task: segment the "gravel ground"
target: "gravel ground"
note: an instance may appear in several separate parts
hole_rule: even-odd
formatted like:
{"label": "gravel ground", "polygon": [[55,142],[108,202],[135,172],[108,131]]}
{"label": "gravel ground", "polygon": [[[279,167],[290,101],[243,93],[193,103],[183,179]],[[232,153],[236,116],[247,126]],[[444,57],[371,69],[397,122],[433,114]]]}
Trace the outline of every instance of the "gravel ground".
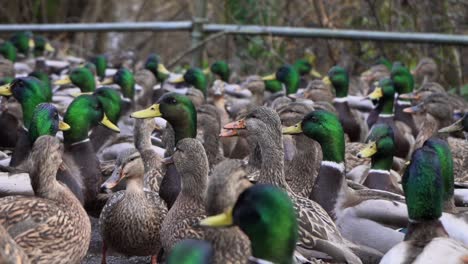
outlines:
{"label": "gravel ground", "polygon": [[[100,264],[102,256],[102,239],[100,233],[99,234],[98,218],[90,217],[92,228],[92,235],[90,245],[86,257],[82,260],[81,264]],[[107,255],[107,264],[143,264],[150,263],[150,256],[144,257],[129,257],[117,254],[108,250]]]}

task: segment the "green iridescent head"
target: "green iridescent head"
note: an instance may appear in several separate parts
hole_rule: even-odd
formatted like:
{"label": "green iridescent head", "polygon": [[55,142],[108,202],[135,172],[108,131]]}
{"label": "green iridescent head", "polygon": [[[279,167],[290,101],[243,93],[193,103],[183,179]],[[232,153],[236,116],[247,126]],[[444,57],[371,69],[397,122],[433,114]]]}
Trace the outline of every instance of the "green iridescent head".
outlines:
{"label": "green iridescent head", "polygon": [[321,145],[324,161],[330,161],[339,163],[344,162],[345,148],[345,142],[343,128],[337,116],[330,112],[323,110],[317,110],[311,112],[304,117],[302,121],[294,126],[283,128],[283,134],[298,134],[303,133],[308,137],[313,139]]}
{"label": "green iridescent head", "polygon": [[58,131],[61,130],[65,131],[70,129],[69,125],[61,121],[60,120],[58,110],[52,104],[48,103],[40,103],[35,109],[32,118],[31,123],[28,129],[28,134],[31,145],[41,136],[46,135],[55,136]]}
{"label": "green iridescent head", "polygon": [[5,58],[13,62],[15,62],[17,58],[17,51],[15,46],[14,46],[12,42],[8,41],[4,41],[0,46],[0,54]]}
{"label": "green iridescent head", "polygon": [[49,102],[50,97],[44,92],[45,86],[40,80],[34,77],[29,76],[27,77],[22,77],[14,79],[11,83],[4,85],[0,87],[0,95],[8,96],[12,96],[21,104],[23,113],[23,123],[26,128],[29,127],[34,110],[38,104],[42,103]]}
{"label": "green iridescent head", "polygon": [[333,66],[328,72],[328,77],[331,83],[335,90],[336,96],[338,98],[346,97],[348,95],[349,83],[349,76],[347,71],[342,67],[338,66]]}
{"label": "green iridescent head", "polygon": [[10,40],[16,48],[18,52],[24,54],[28,54],[30,49],[34,48],[34,41],[32,32],[28,31],[24,32],[19,32],[14,34],[10,39]]}
{"label": "green iridescent head", "polygon": [[201,226],[221,227],[235,225],[239,227],[249,238],[251,242],[252,256],[261,259],[275,263],[288,264],[293,263],[293,256],[298,238],[298,226],[296,213],[292,203],[288,195],[282,189],[270,185],[256,184],[240,194],[232,210],[219,215],[209,217],[201,221]]}
{"label": "green iridescent head", "polygon": [[291,65],[284,65],[277,70],[276,73],[268,76],[263,77],[263,80],[266,81],[273,80],[277,80],[284,84],[286,89],[286,93],[287,95],[296,93],[299,87],[300,81],[300,76],[297,70]]}
{"label": "green iridescent head", "polygon": [[197,131],[197,112],[191,100],[187,97],[183,95],[175,93],[166,93],[159,99],[157,103],[146,109],[132,113],[130,117],[137,118],[148,118],[161,117],[168,121],[174,129],[175,135],[175,143],[184,138],[195,138]]}
{"label": "green iridescent head", "polygon": [[372,128],[367,139],[368,144],[358,153],[358,157],[364,158],[371,157],[372,161],[371,166],[372,169],[387,170],[391,170],[393,162],[393,158],[396,148],[394,140],[394,134],[393,130],[389,125],[385,124],[375,124]]}
{"label": "green iridescent head", "polygon": [[274,93],[279,92],[283,90],[283,86],[284,86],[281,82],[275,79],[276,80],[264,80],[265,88],[268,91]]}
{"label": "green iridescent head", "polygon": [[97,96],[89,95],[81,95],[76,97],[69,106],[64,117],[64,122],[70,125],[71,128],[68,131],[64,131],[64,141],[68,144],[72,144],[84,140],[88,138],[88,133],[91,129],[99,124],[101,124],[117,132],[120,130],[110,121],[105,114],[103,106]]}
{"label": "green iridescent head", "polygon": [[391,79],[392,79],[395,86],[395,89],[398,94],[404,94],[413,92],[414,86],[414,79],[411,73],[408,68],[403,65],[402,63],[396,62],[395,62],[392,68],[391,73]]}
{"label": "green iridescent head", "polygon": [[170,73],[164,66],[161,62],[160,56],[157,54],[153,53],[148,56],[148,57],[145,63],[145,68],[153,73],[158,81],[162,83],[163,82],[168,78]]}
{"label": "green iridescent head", "polygon": [[32,76],[40,80],[44,84],[43,89],[44,89],[44,93],[48,101],[51,102],[52,100],[52,85],[51,80],[48,74],[42,71],[34,71],[30,73],[29,76]]}
{"label": "green iridescent head", "polygon": [[171,251],[168,257],[167,262],[169,264],[205,264],[214,262],[212,261],[214,253],[211,244],[205,241],[192,239],[186,239],[176,244]]}
{"label": "green iridescent head", "polygon": [[40,35],[34,35],[34,56],[36,56],[36,57],[44,55],[44,52],[54,52],[55,50],[50,43],[44,36]]}
{"label": "green iridescent head", "polygon": [[72,83],[79,88],[80,88],[81,92],[93,92],[96,88],[96,82],[93,73],[88,68],[82,67],[81,67],[73,69],[70,73],[69,78],[71,82]]}
{"label": "green iridescent head", "polygon": [[394,111],[394,106],[395,88],[394,83],[392,79],[386,78],[385,79],[381,79],[377,85],[372,93],[368,95],[369,98],[373,100],[378,100],[378,106],[380,110],[381,108],[381,113],[386,114],[392,114]]}
{"label": "green iridescent head", "polygon": [[215,74],[218,75],[221,80],[225,82],[229,82],[230,74],[230,69],[228,64],[224,61],[215,61],[210,67],[210,71]]}
{"label": "green iridescent head", "polygon": [[207,92],[207,80],[205,75],[201,69],[197,68],[191,68],[187,70],[183,76],[183,80],[187,83],[194,86],[197,89],[203,92],[203,93],[206,98]]}
{"label": "green iridescent head", "polygon": [[121,106],[122,102],[121,98],[120,93],[113,89],[109,87],[100,87],[94,91],[93,95],[97,97],[103,107],[105,113],[108,118],[112,123],[117,124],[119,120],[121,113]]}
{"label": "green iridescent head", "polygon": [[86,62],[83,66],[83,67],[88,69],[92,72],[93,76],[97,76],[97,72],[96,67],[92,62]]}
{"label": "green iridescent head", "polygon": [[135,84],[136,82],[133,73],[129,70],[125,68],[120,68],[113,77],[113,82],[119,85],[121,89],[122,95],[126,98],[133,100],[135,92]]}
{"label": "green iridescent head", "polygon": [[90,60],[96,67],[96,73],[98,77],[102,80],[105,78],[105,74],[107,67],[107,59],[105,55],[99,55],[94,57]]}
{"label": "green iridescent head", "polygon": [[443,179],[444,195],[444,201],[448,201],[451,200],[454,194],[454,182],[453,161],[452,154],[449,146],[447,142],[439,138],[434,137],[429,139],[424,143],[423,147],[427,147],[435,151],[438,156],[440,164],[441,174]]}
{"label": "green iridescent head", "polygon": [[300,75],[303,76],[309,74],[309,73],[312,69],[312,65],[311,64],[308,60],[304,59],[297,59],[293,65]]}
{"label": "green iridescent head", "polygon": [[436,152],[430,148],[426,147],[423,147],[418,149],[412,154],[411,161],[404,174],[402,180],[403,189],[405,194],[409,218],[414,221],[428,221],[438,219],[442,214],[444,190],[440,160]]}

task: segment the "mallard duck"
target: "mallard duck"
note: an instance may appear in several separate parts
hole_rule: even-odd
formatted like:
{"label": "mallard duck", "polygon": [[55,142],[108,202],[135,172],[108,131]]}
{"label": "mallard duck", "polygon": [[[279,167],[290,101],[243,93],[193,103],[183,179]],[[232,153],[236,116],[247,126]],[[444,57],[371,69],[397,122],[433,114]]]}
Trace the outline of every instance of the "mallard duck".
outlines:
{"label": "mallard duck", "polygon": [[105,55],[101,54],[102,55],[97,55],[91,58],[90,61],[90,62],[94,64],[96,69],[96,74],[99,78],[100,81],[104,80],[104,79],[106,76],[106,70],[108,66],[108,63],[107,58]]}
{"label": "mallard duck", "polygon": [[[405,66],[400,63],[396,62],[392,67],[391,74],[391,78],[393,82],[395,88],[395,92],[398,98],[399,95],[402,94],[412,93],[414,88],[414,79],[409,70]],[[406,99],[396,99],[394,108],[395,107],[394,111],[395,115],[395,120],[400,121],[404,123],[411,128],[413,136],[416,136],[418,132],[417,126],[416,126],[412,116],[407,113],[403,112],[403,109],[410,106],[411,102]]]}
{"label": "mallard duck", "polygon": [[[228,209],[233,207],[240,193],[252,185],[247,178],[247,170],[242,167],[246,166],[244,162],[240,160],[236,160],[235,167],[230,160],[225,160],[215,167],[210,175],[205,200],[205,205],[206,215],[210,216],[222,213]],[[214,252],[214,258],[213,263],[246,263],[247,259],[250,254],[250,242],[247,236],[237,227],[230,227],[232,228],[214,229],[209,228],[204,231],[204,239],[212,244]]]}
{"label": "mallard duck", "polygon": [[145,62],[144,67],[148,70],[152,72],[156,78],[158,82],[162,83],[163,82],[169,77],[170,73],[161,62],[160,56],[154,53],[153,53],[151,54],[150,54]]}
{"label": "mallard duck", "polygon": [[338,113],[341,122],[345,132],[348,136],[351,142],[360,142],[364,141],[366,135],[368,130],[366,125],[361,121],[363,120],[356,111],[352,111],[348,104],[348,100],[349,76],[346,70],[339,66],[333,66],[329,71],[327,75],[323,80],[324,83],[329,86],[331,85],[335,90],[335,97],[333,100],[333,105]]}
{"label": "mallard duck", "polygon": [[208,217],[200,222],[201,226],[213,227],[238,226],[249,238],[251,242],[252,257],[249,257],[256,263],[261,263],[265,262],[274,263],[293,263],[293,259],[294,253],[299,236],[299,226],[296,216],[296,210],[289,196],[281,188],[262,184],[257,184],[241,193],[233,208],[226,211],[218,215]]}
{"label": "mallard duck", "polygon": [[310,77],[318,78],[322,78],[322,75],[314,69],[309,59],[298,59],[294,62],[293,67],[297,70],[299,74],[301,79],[300,80],[299,88],[305,88],[309,85]]}
{"label": "mallard duck", "polygon": [[376,124],[387,124],[393,129],[395,143],[397,147],[396,156],[402,158],[406,159],[411,151],[412,144],[415,142],[409,127],[397,120],[394,111],[395,85],[391,79],[382,79],[372,93],[367,96],[373,100],[378,100],[378,106],[373,110],[379,113],[375,123],[368,123],[370,127],[374,126]]}
{"label": "mallard duck", "polygon": [[181,190],[176,200],[167,215],[162,224],[161,231],[161,241],[165,252],[170,252],[176,243],[184,239],[190,238],[197,239],[203,239],[204,235],[201,229],[194,227],[198,221],[205,217],[205,197],[204,197],[208,183],[208,160],[202,145],[198,140],[191,138],[184,138],[177,143],[175,153],[165,162],[173,162],[181,178]]}
{"label": "mallard duck", "polygon": [[55,50],[53,46],[51,44],[43,35],[39,35],[35,34],[34,37],[34,55],[35,57],[39,57],[44,55],[44,53],[53,53]]}
{"label": "mallard duck", "polygon": [[321,110],[315,110],[306,115],[301,122],[293,126],[283,128],[283,133],[288,134],[303,133],[315,140],[321,145],[323,157],[318,175],[309,198],[321,205],[336,222],[344,237],[355,243],[373,248],[384,253],[403,239],[403,235],[388,227],[389,225],[398,227],[405,226],[407,220],[406,207],[403,197],[389,192],[365,189],[355,191],[348,188],[345,178],[345,147],[344,132],[337,116],[329,112]]}
{"label": "mallard duck", "polygon": [[392,127],[386,124],[377,124],[372,129],[367,139],[368,144],[358,153],[358,157],[363,158],[372,158],[372,161],[370,169],[364,180],[361,180],[362,184],[370,188],[387,191],[399,194],[404,194],[398,183],[401,179],[400,175],[391,171],[393,160],[393,156],[396,149]]}
{"label": "mallard duck", "polygon": [[[408,231],[405,237],[405,241],[400,243],[387,252],[380,263],[427,263],[431,262],[436,263],[442,262],[455,263],[464,263],[468,253],[468,249],[461,244],[449,238],[446,231],[439,220],[442,214],[443,198],[443,181],[441,173],[440,163],[437,155],[434,151],[423,148],[415,151],[412,156],[411,161],[403,177],[403,186],[408,207],[409,222]],[[421,186],[426,186],[426,188],[421,188]]]}
{"label": "mallard duck", "polygon": [[196,264],[213,263],[213,250],[210,244],[206,242],[201,240],[191,239],[186,239],[176,244],[170,253],[167,259],[167,264]]}
{"label": "mallard duck", "polygon": [[17,59],[17,52],[16,48],[12,42],[8,41],[4,41],[1,45],[0,43],[0,54],[6,59],[12,62],[15,62]]}
{"label": "mallard duck", "polygon": [[284,84],[285,88],[285,94],[287,95],[291,94],[295,94],[299,88],[300,80],[300,76],[297,70],[291,65],[284,65],[279,68],[276,72],[267,76],[263,77],[263,80],[266,81],[277,80],[283,84]]}
{"label": "mallard duck", "polygon": [[27,256],[21,247],[13,240],[5,229],[0,224],[0,262],[6,264],[29,264],[30,262]]}
{"label": "mallard duck", "polygon": [[[13,96],[21,105],[23,117],[23,128],[18,133],[18,140],[15,146],[18,158],[24,158],[27,154],[24,146],[30,144],[26,130],[30,127],[33,114],[36,106],[42,103],[49,102],[49,98],[47,88],[41,81],[34,77],[21,77],[13,80],[13,82],[4,85],[0,87],[0,95],[7,96]],[[20,164],[21,160],[12,159],[9,166],[16,166]],[[8,130],[13,128],[4,128]]]}
{"label": "mallard duck", "polygon": [[83,179],[84,185],[85,209],[93,211],[97,205],[95,202],[98,188],[101,182],[101,174],[98,160],[96,154],[88,136],[90,130],[99,124],[103,125],[116,132],[120,129],[108,119],[104,111],[103,105],[97,97],[90,95],[80,95],[74,99],[68,108],[64,116],[64,122],[70,125],[70,129],[64,132],[64,140],[65,148],[64,157],[67,164],[75,164],[78,170],[79,177]]}
{"label": "mallard duck", "polygon": [[216,75],[221,80],[224,82],[229,83],[231,74],[229,66],[225,61],[220,60],[213,63],[208,70],[212,73]]}
{"label": "mallard duck", "polygon": [[152,255],[152,264],[156,263],[156,257],[161,247],[160,232],[162,223],[167,213],[167,208],[156,192],[144,190],[144,177],[145,171],[142,157],[138,151],[134,149],[128,149],[120,154],[116,162],[116,166],[111,176],[102,184],[101,189],[111,189],[124,179],[126,179],[126,189],[115,193],[109,198],[101,213],[99,220],[100,231],[103,238],[103,256],[102,263],[106,263],[106,249],[111,248],[126,255],[132,255],[143,256]]}
{"label": "mallard duck", "polygon": [[188,84],[201,91],[206,98],[208,90],[207,84],[208,85],[206,77],[202,69],[196,68],[190,68],[181,76],[173,78],[174,79],[169,79],[167,80],[171,83],[180,83],[184,82]]}
{"label": "mallard duck", "polygon": [[12,35],[9,40],[16,48],[18,52],[24,54],[24,55],[28,55],[29,51],[34,48],[35,45],[33,36],[32,32],[28,31],[22,31],[24,32],[19,32]]}
{"label": "mallard duck", "polygon": [[417,83],[423,84],[427,82],[437,82],[439,78],[439,72],[437,63],[431,58],[426,57],[421,59],[420,59],[418,63],[415,68],[411,71],[411,73],[414,77]]}
{"label": "mallard duck", "polygon": [[63,85],[72,84],[79,88],[81,92],[85,93],[92,92],[96,89],[96,81],[92,71],[89,68],[85,67],[79,67],[72,70],[71,70],[69,75],[62,76],[62,78],[61,79],[54,82],[54,85]]}
{"label": "mallard duck", "polygon": [[287,192],[293,203],[298,216],[299,228],[299,251],[305,256],[310,255],[310,250],[318,251],[326,253],[334,259],[340,261],[348,261],[354,263],[360,263],[360,260],[344,245],[344,241],[340,233],[331,218],[323,209],[320,205],[306,198],[300,197],[293,192],[286,181],[284,173],[284,154],[281,130],[281,122],[277,113],[272,109],[265,107],[257,107],[247,114],[245,118],[228,124],[224,126],[225,130],[221,134],[221,136],[239,136],[247,138],[250,144],[259,148],[257,152],[253,151],[251,155],[258,155],[260,171],[257,181],[258,183],[271,184],[281,188]]}
{"label": "mallard duck", "polygon": [[36,197],[16,196],[10,196],[0,199],[0,223],[10,234],[15,241],[25,252],[32,263],[79,263],[87,252],[91,236],[91,227],[89,218],[82,206],[69,189],[56,181],[55,176],[62,162],[61,145],[59,139],[49,136],[42,136],[36,140],[31,153],[31,163],[29,174]]}

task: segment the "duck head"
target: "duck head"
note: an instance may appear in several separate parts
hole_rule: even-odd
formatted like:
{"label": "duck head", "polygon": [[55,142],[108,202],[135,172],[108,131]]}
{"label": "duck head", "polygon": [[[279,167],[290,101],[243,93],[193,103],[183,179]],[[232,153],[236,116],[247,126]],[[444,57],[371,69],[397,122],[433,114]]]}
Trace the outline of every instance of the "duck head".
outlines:
{"label": "duck head", "polygon": [[291,65],[284,65],[277,70],[276,73],[263,77],[263,80],[266,81],[277,80],[285,85],[286,89],[286,93],[287,95],[296,93],[299,87],[300,80],[300,76],[297,70]]}
{"label": "duck head", "polygon": [[[111,175],[101,186],[101,191],[110,190],[116,186],[124,179],[131,180],[129,181],[135,180],[141,182],[141,187],[143,186],[144,166],[143,161],[139,152],[135,149],[128,149],[121,152],[118,157],[116,161],[115,167]],[[127,183],[127,188],[132,186]]]}
{"label": "duck head", "polygon": [[135,84],[136,82],[134,76],[132,72],[126,68],[120,68],[113,77],[113,83],[114,83],[120,86],[123,97],[132,100],[134,99],[135,91]]}
{"label": "duck head", "polygon": [[251,242],[252,253],[253,257],[262,259],[276,263],[291,263],[293,254],[298,238],[298,225],[295,211],[292,203],[287,194],[279,188],[268,185],[259,184],[245,190],[239,197],[233,208],[221,214],[209,217],[199,222],[203,226],[214,227],[237,226],[248,236]]}
{"label": "duck head", "polygon": [[93,92],[96,88],[96,81],[92,72],[89,68],[85,67],[80,67],[72,70],[69,75],[64,76],[63,78],[54,82],[55,85],[64,85],[72,83],[73,84],[79,88],[80,88],[81,92]]}
{"label": "duck head", "polygon": [[17,51],[15,46],[14,46],[12,42],[8,41],[4,41],[0,46],[0,54],[5,58],[13,62],[15,62],[17,58]]}
{"label": "duck head", "polygon": [[169,77],[170,73],[166,68],[161,62],[160,56],[154,53],[153,53],[151,54],[150,54],[145,62],[145,69],[146,69],[152,72],[158,81],[162,83],[163,82]]}
{"label": "duck head", "polygon": [[24,31],[26,32],[20,32],[16,33],[10,38],[10,42],[15,46],[18,52],[27,55],[31,49],[33,49],[35,46],[34,40],[32,32],[28,31]]}
{"label": "duck head", "polygon": [[34,35],[34,56],[39,57],[39,56],[43,56],[45,52],[53,53],[55,50],[53,46],[50,43],[44,36],[40,35]]}
{"label": "duck head", "polygon": [[121,113],[122,106],[122,102],[120,93],[113,89],[109,87],[100,87],[94,91],[93,96],[97,97],[102,106],[107,117],[112,123],[117,124],[119,120]]}
{"label": "duck head", "polygon": [[339,98],[347,97],[348,95],[349,83],[349,76],[347,71],[342,67],[338,66],[334,66],[328,71],[327,76],[323,78],[323,82],[328,85],[332,85],[335,90],[336,97]]}
{"label": "duck head", "polygon": [[283,134],[298,134],[302,133],[318,142],[321,145],[324,161],[330,161],[338,163],[344,162],[345,147],[344,132],[338,117],[333,113],[323,110],[315,110],[306,115],[301,122],[293,126],[283,128],[282,130]]}
{"label": "duck head", "polygon": [[105,73],[108,66],[107,63],[108,65],[107,59],[105,55],[98,55],[94,57],[89,60],[95,65],[96,69],[96,73],[98,77],[102,80],[106,77]]}
{"label": "duck head", "polygon": [[230,74],[231,74],[230,71],[229,65],[224,61],[216,61],[211,65],[209,69],[212,73],[217,75],[221,80],[227,83],[229,82]]}
{"label": "duck head", "polygon": [[429,114],[437,120],[443,125],[447,125],[452,122],[453,114],[453,108],[449,97],[444,93],[436,93],[431,95],[426,98],[420,103],[411,107],[406,108],[402,111],[413,114]]}
{"label": "duck head", "polygon": [[29,127],[28,132],[29,139],[32,145],[40,136],[46,135],[55,136],[59,130],[66,131],[70,129],[69,125],[60,119],[58,111],[52,104],[48,103],[40,103],[35,109],[32,118],[31,123]]}
{"label": "duck head", "polygon": [[406,67],[402,64],[403,63],[395,62],[392,68],[391,73],[391,78],[395,86],[396,93],[401,94],[405,94],[413,92],[414,86],[414,79],[411,73],[407,67]]}
{"label": "duck head", "polygon": [[64,132],[64,139],[65,143],[70,144],[76,143],[88,139],[88,134],[91,130],[91,129],[100,124],[116,132],[120,132],[119,128],[109,120],[105,113],[103,105],[97,97],[92,95],[85,95],[81,95],[75,98],[69,106],[64,117],[64,122],[70,125],[70,129]]}
{"label": "duck head", "polygon": [[202,240],[189,239],[185,239],[176,244],[173,248],[168,256],[167,261],[168,264],[183,264],[206,263],[212,263],[213,259],[214,251],[210,243]]}
{"label": "duck head", "polygon": [[21,77],[15,79],[10,83],[0,86],[0,95],[5,96],[12,96],[21,104],[23,113],[23,123],[26,128],[29,127],[34,110],[38,104],[48,102],[50,98],[46,89],[45,85],[38,79],[34,77]]}
{"label": "duck head", "polygon": [[367,145],[356,155],[360,158],[372,158],[371,169],[390,170],[393,162],[393,158],[396,148],[394,140],[394,136],[393,129],[389,125],[385,124],[378,124],[374,125],[367,139]]}
{"label": "duck head", "polygon": [[189,84],[193,86],[197,89],[203,92],[203,93],[206,98],[207,92],[207,81],[206,77],[204,73],[201,69],[197,68],[190,68],[183,75],[178,78],[176,78],[169,81],[172,83],[179,83],[184,82]]}
{"label": "duck head", "polygon": [[175,135],[175,143],[184,138],[195,138],[197,131],[197,112],[191,100],[187,97],[183,95],[175,93],[166,93],[159,99],[157,103],[152,105],[146,109],[132,113],[130,117],[137,118],[148,118],[161,117],[168,121],[174,129]]}
{"label": "duck head", "polygon": [[392,80],[388,78],[387,78],[380,80],[372,93],[370,93],[367,97],[372,100],[378,101],[378,106],[381,110],[382,115],[383,114],[393,114],[394,110],[394,105],[395,89],[394,84]]}
{"label": "duck head", "polygon": [[298,72],[301,76],[310,75],[317,78],[321,78],[322,77],[320,73],[313,69],[312,64],[306,59],[297,59],[293,65]]}

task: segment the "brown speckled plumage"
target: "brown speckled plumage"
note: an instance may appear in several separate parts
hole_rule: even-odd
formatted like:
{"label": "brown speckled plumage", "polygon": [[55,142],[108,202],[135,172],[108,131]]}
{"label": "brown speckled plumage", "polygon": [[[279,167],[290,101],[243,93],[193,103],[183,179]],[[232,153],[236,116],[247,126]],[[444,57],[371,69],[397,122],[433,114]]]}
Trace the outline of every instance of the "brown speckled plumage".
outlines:
{"label": "brown speckled plumage", "polygon": [[205,218],[204,199],[207,186],[208,176],[208,160],[204,149],[202,145],[197,139],[186,138],[179,141],[177,145],[177,149],[172,156],[176,167],[181,179],[181,191],[178,196],[163,222],[161,233],[161,240],[165,251],[169,252],[176,243],[184,239],[190,238],[197,239],[203,239],[204,236],[203,231],[200,227],[196,227],[201,219]]}
{"label": "brown speckled plumage", "polygon": [[0,263],[5,264],[26,264],[31,263],[21,247],[19,247],[15,241],[14,241],[3,227],[4,226],[0,225]]}
{"label": "brown speckled plumage", "polygon": [[112,195],[103,209],[99,221],[102,236],[105,243],[111,248],[126,255],[134,255],[138,256],[157,255],[161,247],[160,236],[159,234],[162,222],[167,213],[166,206],[156,192],[143,190],[143,180],[144,168],[142,159],[139,153],[134,148],[121,153],[116,163],[116,171],[128,178],[126,191],[120,191]]}
{"label": "brown speckled plumage", "polygon": [[0,199],[0,222],[16,242],[25,252],[33,263],[79,263],[86,254],[90,240],[91,228],[89,218],[80,203],[68,188],[56,181],[55,176],[61,161],[61,145],[57,138],[49,136],[42,136],[36,142],[33,148],[31,156],[30,176],[34,191],[37,197],[11,196]]}

